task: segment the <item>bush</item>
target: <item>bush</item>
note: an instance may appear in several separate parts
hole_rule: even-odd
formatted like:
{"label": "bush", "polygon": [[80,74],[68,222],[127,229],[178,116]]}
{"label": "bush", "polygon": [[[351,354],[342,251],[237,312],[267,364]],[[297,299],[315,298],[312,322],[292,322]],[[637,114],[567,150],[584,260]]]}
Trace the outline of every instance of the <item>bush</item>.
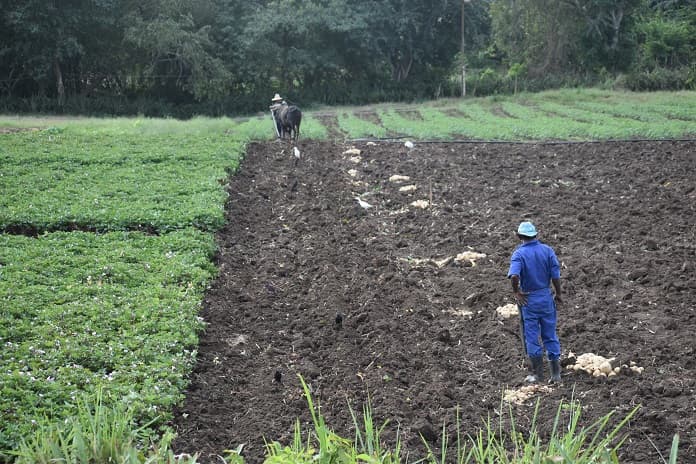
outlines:
{"label": "bush", "polygon": [[471,96],[479,96],[492,95],[502,93],[511,93],[512,89],[507,85],[505,77],[493,69],[489,67],[481,70],[474,70],[467,75],[467,87],[471,89]]}
{"label": "bush", "polygon": [[633,91],[683,90],[684,89],[696,89],[696,66],[685,67],[674,69],[658,68],[651,70],[635,71],[617,80],[617,87]]}
{"label": "bush", "polygon": [[[607,73],[589,74],[547,74],[541,77],[532,78],[526,75],[523,65],[518,64],[519,69],[504,73],[489,67],[482,69],[473,69],[467,72],[467,94],[478,97],[501,94],[513,94],[515,90],[515,76],[517,79],[517,92],[539,92],[552,89],[590,87],[607,80]],[[450,84],[461,86],[460,75],[450,75]],[[458,86],[457,91],[452,95],[457,96],[461,93]]]}

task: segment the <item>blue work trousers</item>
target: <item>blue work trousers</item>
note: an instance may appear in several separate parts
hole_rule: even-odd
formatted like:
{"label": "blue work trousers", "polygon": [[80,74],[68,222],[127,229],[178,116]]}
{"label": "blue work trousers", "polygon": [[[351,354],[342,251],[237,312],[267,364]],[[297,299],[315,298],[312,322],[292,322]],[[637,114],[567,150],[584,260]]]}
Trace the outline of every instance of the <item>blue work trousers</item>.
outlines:
{"label": "blue work trousers", "polygon": [[560,343],[556,331],[557,317],[557,313],[552,291],[548,288],[531,292],[527,296],[527,304],[520,308],[523,319],[524,331],[527,354],[530,357],[537,357],[542,356],[543,352],[542,344],[539,342],[540,337],[546,352],[549,360],[554,360],[560,358]]}

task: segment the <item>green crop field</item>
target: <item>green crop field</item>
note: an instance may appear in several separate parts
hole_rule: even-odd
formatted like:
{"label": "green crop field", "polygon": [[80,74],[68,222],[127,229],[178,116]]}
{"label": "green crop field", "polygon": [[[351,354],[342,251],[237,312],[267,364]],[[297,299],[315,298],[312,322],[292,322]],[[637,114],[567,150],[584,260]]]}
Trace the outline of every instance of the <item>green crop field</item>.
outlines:
{"label": "green crop field", "polygon": [[[0,115],[0,315],[0,462],[13,460],[11,452],[41,429],[75,415],[78,398],[106,389],[105,403],[132,405],[140,424],[149,424],[153,432],[170,417],[172,407],[181,399],[195,356],[198,332],[204,326],[197,314],[207,285],[216,274],[214,234],[224,223],[227,179],[237,170],[248,142],[275,138],[269,115],[238,119],[196,119],[189,121],[136,119],[22,118]],[[419,104],[307,110],[303,122],[300,141],[326,139],[332,129],[347,139],[370,137],[410,137],[415,139],[538,140],[583,140],[696,137],[696,92],[636,94],[595,90],[566,90],[513,97],[438,101]],[[316,114],[334,111],[338,127],[328,128]]]}
{"label": "green crop field", "polygon": [[467,100],[447,100],[419,105],[393,107],[378,105],[373,109],[381,123],[376,131],[363,121],[356,124],[355,115],[348,111],[338,111],[339,125],[348,137],[408,137],[416,139],[471,139],[521,141],[540,140],[593,140],[647,138],[677,138],[693,134],[696,129],[696,106],[693,102],[693,93],[669,93],[639,94],[578,90],[566,90],[536,94],[524,94],[514,97],[495,97]]}
{"label": "green crop field", "polygon": [[36,237],[0,235],[0,299],[2,306],[0,325],[0,377],[2,426],[0,430],[0,447],[10,449],[38,423],[47,420],[58,420],[74,413],[76,396],[105,383],[113,396],[134,405],[143,419],[165,418],[171,407],[179,400],[196,350],[197,332],[203,325],[197,316],[205,285],[216,272],[211,260],[214,250],[212,236],[190,228],[158,236],[150,236],[135,232],[113,232],[101,235],[81,232],[55,232]]}
{"label": "green crop field", "polygon": [[111,132],[92,133],[53,128],[48,130],[22,133],[3,137],[12,139],[11,146],[2,145],[3,182],[0,186],[0,228],[11,229],[34,228],[40,230],[60,230],[72,227],[102,230],[124,230],[140,228],[163,231],[189,226],[215,230],[223,223],[224,191],[219,187],[226,182],[227,172],[236,168],[241,150],[240,143],[222,135],[193,137],[174,134],[126,136]]}

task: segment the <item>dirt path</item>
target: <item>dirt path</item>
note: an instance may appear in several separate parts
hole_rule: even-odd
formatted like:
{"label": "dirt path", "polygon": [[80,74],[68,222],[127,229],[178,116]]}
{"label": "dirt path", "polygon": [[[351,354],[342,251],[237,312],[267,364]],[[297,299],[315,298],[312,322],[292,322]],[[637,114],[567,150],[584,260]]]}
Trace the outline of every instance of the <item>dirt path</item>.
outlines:
{"label": "dirt path", "polygon": [[316,117],[327,129],[328,135],[328,139],[339,143],[347,138],[347,134],[340,129],[338,122],[338,118],[336,114],[324,114]]}
{"label": "dirt path", "polygon": [[[519,428],[526,430],[537,398],[541,399],[540,427],[548,432],[561,399],[580,398],[585,425],[613,410],[621,419],[637,404],[644,405],[625,430],[630,434],[620,457],[626,463],[661,463],[652,443],[666,456],[674,433],[681,433],[680,462],[696,462],[696,363],[693,334],[696,329],[696,193],[694,183],[696,142],[552,145],[508,144],[421,144],[410,151],[401,144],[358,145],[361,155],[342,154],[349,146],[303,142],[299,164],[276,143],[249,145],[246,159],[231,184],[227,226],[218,234],[220,274],[205,298],[202,314],[209,326],[201,336],[197,365],[184,404],[175,412],[176,452],[200,452],[204,460],[244,442],[247,462],[261,462],[264,438],[289,443],[296,416],[307,431],[310,418],[296,374],[305,376],[331,427],[345,437],[354,437],[347,402],[359,410],[370,395],[378,422],[389,419],[387,442],[399,427],[405,451],[423,457],[420,433],[436,447],[444,419],[452,437],[457,404],[464,432],[474,433],[489,414],[496,419],[504,389],[518,387],[524,374],[516,319],[500,319],[495,309],[511,301],[506,275],[510,254],[517,244],[514,231],[520,220],[531,218],[541,231],[540,238],[557,249],[567,294],[565,305],[559,309],[559,332],[565,356],[590,352],[615,359],[614,366],[634,364],[645,368],[641,375],[625,368],[614,378],[595,378],[582,371],[563,370],[564,384],[514,407]],[[473,262],[450,260],[440,267],[428,259],[443,260],[469,250],[487,255]],[[354,199],[357,195],[374,207],[364,211]],[[410,204],[417,200],[433,203],[423,210]],[[394,174],[411,177],[400,183],[389,181]],[[282,372],[282,383],[274,382],[274,372]],[[340,328],[335,322],[338,313],[344,318]],[[412,184],[416,190],[399,191]]]}

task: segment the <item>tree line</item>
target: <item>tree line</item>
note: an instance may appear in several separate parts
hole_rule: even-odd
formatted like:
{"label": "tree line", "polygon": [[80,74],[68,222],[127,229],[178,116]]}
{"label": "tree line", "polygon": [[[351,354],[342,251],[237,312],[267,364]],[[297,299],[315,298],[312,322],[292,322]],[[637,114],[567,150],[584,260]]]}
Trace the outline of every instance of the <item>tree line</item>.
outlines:
{"label": "tree line", "polygon": [[359,104],[383,101],[408,101],[466,94],[482,95],[540,89],[569,85],[617,85],[636,90],[696,88],[696,0],[172,0],[0,0],[0,112],[59,112],[118,115],[139,113],[153,116],[230,115],[260,111],[276,92],[302,104]]}

